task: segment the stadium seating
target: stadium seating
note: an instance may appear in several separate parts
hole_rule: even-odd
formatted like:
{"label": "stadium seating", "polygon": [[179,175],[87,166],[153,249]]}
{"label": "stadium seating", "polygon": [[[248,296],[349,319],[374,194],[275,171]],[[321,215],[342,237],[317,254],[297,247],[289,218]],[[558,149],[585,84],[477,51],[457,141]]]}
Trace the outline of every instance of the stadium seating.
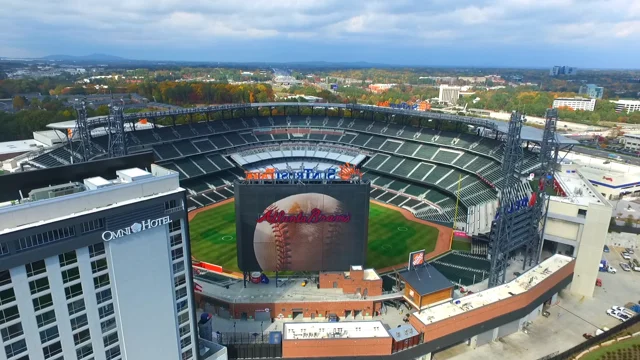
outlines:
{"label": "stadium seating", "polygon": [[184,156],[191,155],[199,153],[199,150],[192,144],[190,140],[185,140],[181,141],[177,141],[172,143],[176,149],[180,152],[180,154]]}
{"label": "stadium seating", "polygon": [[174,144],[170,143],[168,144],[161,144],[155,145],[154,144],[153,149],[156,153],[160,159],[168,159],[180,157],[181,155],[173,145]]}
{"label": "stadium seating", "polygon": [[219,149],[228,148],[232,146],[232,144],[222,135],[215,135],[207,137],[210,141],[212,143]]}
{"label": "stadium seating", "polygon": [[201,152],[208,152],[214,150],[215,150],[215,148],[211,142],[206,138],[202,139],[194,140],[192,142],[195,147]]}
{"label": "stadium seating", "polygon": [[235,133],[226,133],[224,136],[228,142],[229,142],[234,146],[239,146],[246,145],[247,143],[239,134]]}
{"label": "stadium seating", "polygon": [[193,162],[192,162],[190,158],[184,159],[178,159],[173,162],[181,171],[189,177],[193,177],[205,174],[205,172]]}
{"label": "stadium seating", "polygon": [[221,170],[229,169],[230,168],[234,166],[221,155],[217,154],[213,154],[211,155],[207,155],[206,157]]}

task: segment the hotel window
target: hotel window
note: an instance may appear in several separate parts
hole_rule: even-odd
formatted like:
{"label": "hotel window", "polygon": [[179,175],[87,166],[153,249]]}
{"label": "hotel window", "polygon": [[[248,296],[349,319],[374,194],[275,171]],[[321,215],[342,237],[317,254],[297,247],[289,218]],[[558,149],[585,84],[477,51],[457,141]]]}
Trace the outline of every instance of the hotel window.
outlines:
{"label": "hotel window", "polygon": [[54,310],[51,310],[39,315],[36,315],[37,324],[39,328],[43,327],[56,321],[55,313]]}
{"label": "hotel window", "polygon": [[7,285],[11,283],[11,278],[9,270],[3,270],[5,271],[0,271],[0,286],[2,286]]}
{"label": "hotel window", "polygon": [[76,346],[88,340],[90,340],[90,333],[89,329],[85,329],[73,335],[74,339],[74,343]]}
{"label": "hotel window", "polygon": [[181,348],[183,349],[191,345],[191,338],[190,336],[181,340]]}
{"label": "hotel window", "polygon": [[120,354],[120,350],[119,346],[116,346],[112,348],[105,351],[106,360],[111,360],[117,358]]}
{"label": "hotel window", "polygon": [[52,305],[53,303],[52,297],[51,294],[47,294],[40,297],[36,298],[32,300],[34,309],[34,311],[38,311],[46,308]]}
{"label": "hotel window", "polygon": [[88,324],[88,319],[86,314],[83,314],[79,316],[71,319],[70,320],[72,331],[74,331],[78,329],[83,327]]}
{"label": "hotel window", "polygon": [[25,267],[27,272],[27,276],[29,277],[41,274],[45,272],[46,272],[46,266],[44,260],[40,260],[29,264],[26,264]]}
{"label": "hotel window", "polygon": [[118,342],[118,336],[117,332],[114,332],[110,334],[103,337],[104,346],[105,348],[117,342]]}
{"label": "hotel window", "polygon": [[47,346],[43,348],[43,352],[45,359],[48,359],[62,352],[62,348],[60,342],[55,343]]}
{"label": "hotel window", "polygon": [[109,285],[110,283],[109,275],[108,274],[104,274],[98,276],[93,279],[95,289],[98,289],[105,286]]}
{"label": "hotel window", "polygon": [[116,328],[116,322],[115,318],[110,318],[112,319],[105,320],[105,321],[101,323],[101,329],[103,334],[108,332]]}
{"label": "hotel window", "polygon": [[183,248],[178,248],[171,251],[172,257],[172,261],[174,261],[183,258],[184,252]]}
{"label": "hotel window", "polygon": [[174,274],[177,273],[181,272],[185,270],[185,266],[184,262],[178,262],[180,263],[173,264],[173,270]]}
{"label": "hotel window", "polygon": [[69,251],[71,252],[64,253],[59,255],[59,258],[60,266],[63,267],[77,262],[77,256],[75,251]]}
{"label": "hotel window", "polygon": [[16,323],[0,330],[0,334],[3,342],[7,342],[12,339],[17,337],[23,335],[23,331],[22,324],[20,323]]}
{"label": "hotel window", "polygon": [[102,271],[106,269],[107,269],[107,260],[104,258],[91,262],[92,272],[94,274]]}
{"label": "hotel window", "polygon": [[5,243],[0,243],[0,257],[4,255],[9,254],[9,249],[7,244]]}
{"label": "hotel window", "polygon": [[105,250],[104,243],[99,243],[97,244],[91,245],[88,247],[90,255],[91,258],[99,256],[105,254]]}
{"label": "hotel window", "polygon": [[192,354],[192,349],[189,349],[183,353],[182,354],[182,360],[188,360],[192,358],[193,352]]}
{"label": "hotel window", "polygon": [[93,354],[92,344],[90,343],[87,344],[77,349],[76,350],[76,354],[78,359],[82,359],[88,356]]}
{"label": "hotel window", "polygon": [[177,276],[174,280],[174,287],[176,287],[176,288],[186,283],[186,279],[184,274]]}
{"label": "hotel window", "polygon": [[71,282],[80,278],[80,273],[78,268],[76,267],[66,270],[62,271],[62,275],[63,283],[67,283]]}
{"label": "hotel window", "polygon": [[175,291],[176,299],[177,300],[179,300],[187,296],[187,292],[186,287],[183,287]]}
{"label": "hotel window", "polygon": [[13,288],[9,288],[9,289],[2,291],[0,291],[0,306],[3,305],[7,304],[14,301],[16,297]]}
{"label": "hotel window", "polygon": [[170,246],[173,247],[179,245],[180,245],[183,243],[182,234],[175,234],[177,235],[172,235],[170,238]]}
{"label": "hotel window", "polygon": [[38,279],[29,282],[30,291],[32,295],[36,294],[43,291],[47,290],[50,288],[48,279],[49,278],[46,277]]}
{"label": "hotel window", "polygon": [[112,299],[112,294],[111,289],[106,289],[96,293],[96,298],[97,304],[101,304]]}
{"label": "hotel window", "polygon": [[181,220],[179,219],[175,220],[173,220],[169,225],[169,231],[172,232],[176,231],[181,230]]}
{"label": "hotel window", "polygon": [[85,306],[84,299],[81,298],[68,304],[67,304],[69,315],[72,315],[85,310]]}
{"label": "hotel window", "polygon": [[99,218],[101,219],[97,219],[85,222],[82,223],[82,233],[86,233],[102,229],[105,227],[105,222],[104,218]]}
{"label": "hotel window", "polygon": [[78,283],[65,288],[65,293],[67,301],[68,300],[83,294],[82,287],[81,283]]}
{"label": "hotel window", "polygon": [[0,310],[0,325],[15,319],[19,317],[18,307],[14,305],[14,306]]}
{"label": "hotel window", "polygon": [[99,308],[99,315],[100,319],[102,319],[114,314],[114,309],[113,304],[109,304]]}
{"label": "hotel window", "polygon": [[59,334],[57,326],[54,326],[47,329],[40,331],[40,333],[41,343],[45,343],[54,339],[58,338]]}
{"label": "hotel window", "polygon": [[5,350],[7,358],[10,358],[19,355],[19,354],[24,352],[27,350],[26,341],[23,339],[13,343],[5,346]]}
{"label": "hotel window", "polygon": [[169,201],[165,201],[165,210],[168,210],[176,208],[179,206],[177,201],[175,200],[171,200]]}

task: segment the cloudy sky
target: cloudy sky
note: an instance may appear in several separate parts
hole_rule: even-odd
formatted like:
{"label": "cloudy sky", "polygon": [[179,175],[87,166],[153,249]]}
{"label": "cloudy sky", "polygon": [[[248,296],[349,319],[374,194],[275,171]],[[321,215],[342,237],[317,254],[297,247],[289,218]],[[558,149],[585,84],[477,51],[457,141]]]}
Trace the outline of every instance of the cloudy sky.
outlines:
{"label": "cloudy sky", "polygon": [[0,0],[0,57],[36,57],[54,54],[84,55],[92,53],[105,53],[133,59],[158,60],[247,61],[281,62],[292,61],[356,61],[408,65],[451,65],[544,67],[555,64],[604,68],[640,68],[640,0],[356,0],[63,0]]}

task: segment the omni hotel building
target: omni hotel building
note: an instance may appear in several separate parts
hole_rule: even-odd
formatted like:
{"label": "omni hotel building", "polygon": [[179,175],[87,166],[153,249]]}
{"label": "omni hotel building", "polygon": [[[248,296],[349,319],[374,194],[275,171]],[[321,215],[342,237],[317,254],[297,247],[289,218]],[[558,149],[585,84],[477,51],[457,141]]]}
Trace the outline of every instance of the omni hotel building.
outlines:
{"label": "omni hotel building", "polygon": [[64,360],[76,359],[109,360],[126,359],[135,360],[152,359],[157,360],[198,359],[195,313],[192,296],[192,280],[184,188],[180,188],[177,173],[152,164],[150,172],[136,168],[117,171],[110,179],[97,177],[31,190],[28,197],[18,200],[22,195],[16,193],[16,201],[0,204],[0,324],[0,360]]}

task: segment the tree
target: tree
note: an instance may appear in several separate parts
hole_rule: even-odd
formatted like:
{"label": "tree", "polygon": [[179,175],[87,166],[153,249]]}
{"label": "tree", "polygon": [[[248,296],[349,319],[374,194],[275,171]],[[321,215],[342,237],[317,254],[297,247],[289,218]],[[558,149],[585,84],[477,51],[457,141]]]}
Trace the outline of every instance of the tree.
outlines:
{"label": "tree", "polygon": [[97,107],[96,112],[96,116],[102,116],[109,115],[109,107],[106,105],[101,105]]}
{"label": "tree", "polygon": [[633,215],[629,214],[625,220],[625,226],[630,227],[632,227],[634,222],[634,218]]}
{"label": "tree", "polygon": [[12,104],[13,104],[13,109],[16,110],[21,110],[25,108],[27,101],[23,96],[16,96],[18,95],[14,96]]}

